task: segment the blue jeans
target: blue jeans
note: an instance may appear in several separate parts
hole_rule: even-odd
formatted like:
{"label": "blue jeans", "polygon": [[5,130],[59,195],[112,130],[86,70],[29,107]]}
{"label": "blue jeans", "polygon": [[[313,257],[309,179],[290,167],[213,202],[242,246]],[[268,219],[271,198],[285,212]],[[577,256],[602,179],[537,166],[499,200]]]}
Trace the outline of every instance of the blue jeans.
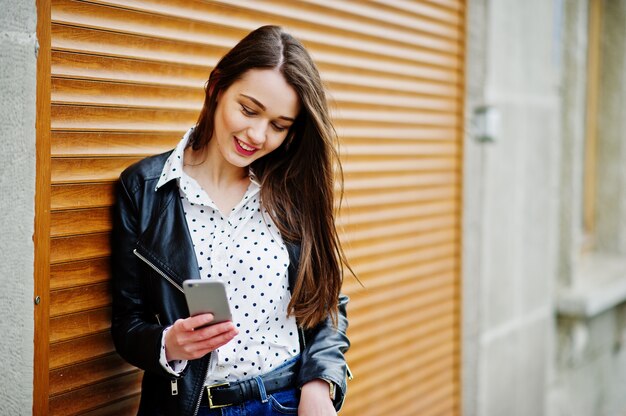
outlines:
{"label": "blue jeans", "polygon": [[[267,394],[261,377],[254,378],[259,388],[261,398],[250,400],[238,405],[234,405],[215,409],[209,409],[207,405],[202,405],[199,409],[197,416],[267,416],[296,415],[300,398],[300,390],[295,387]],[[292,363],[300,359],[297,355],[275,369],[270,373],[279,373]]]}
{"label": "blue jeans", "polygon": [[239,405],[235,405],[211,410],[206,406],[201,406],[197,416],[267,416],[296,415],[299,402],[299,389],[295,388],[288,389],[276,392],[261,398],[261,400],[251,400]]}

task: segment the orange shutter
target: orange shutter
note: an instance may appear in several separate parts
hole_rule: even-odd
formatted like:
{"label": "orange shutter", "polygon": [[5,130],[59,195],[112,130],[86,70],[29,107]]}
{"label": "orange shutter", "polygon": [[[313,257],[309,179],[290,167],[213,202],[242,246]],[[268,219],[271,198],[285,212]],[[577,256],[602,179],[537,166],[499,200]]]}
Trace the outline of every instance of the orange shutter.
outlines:
{"label": "orange shutter", "polygon": [[[354,375],[342,415],[420,415],[459,414],[460,401],[460,236],[465,4],[462,0],[400,1],[292,1],[52,0],[50,21],[40,18],[40,33],[50,32],[49,39],[40,39],[44,53],[49,43],[51,86],[40,85],[40,99],[50,93],[50,131],[40,130],[39,235],[50,235],[37,243],[37,256],[50,270],[37,274],[38,289],[48,289],[38,310],[35,409],[47,409],[48,414],[133,414],[136,410],[142,372],[123,362],[115,353],[109,335],[110,304],[108,255],[113,183],[122,169],[143,157],[172,148],[196,119],[203,99],[203,85],[217,60],[250,30],[267,23],[282,25],[306,44],[320,68],[327,86],[340,139],[346,179],[344,204],[339,219],[346,251],[365,288],[347,275],[343,290],[353,298],[349,308],[352,348],[347,358]],[[39,1],[40,14],[49,4]],[[40,74],[45,74],[45,64],[40,64]]]}

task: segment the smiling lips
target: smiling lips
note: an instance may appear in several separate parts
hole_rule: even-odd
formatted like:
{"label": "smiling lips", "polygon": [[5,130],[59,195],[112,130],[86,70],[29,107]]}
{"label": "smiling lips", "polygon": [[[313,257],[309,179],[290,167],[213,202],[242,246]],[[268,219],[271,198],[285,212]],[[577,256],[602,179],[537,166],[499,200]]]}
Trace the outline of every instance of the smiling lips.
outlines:
{"label": "smiling lips", "polygon": [[235,146],[238,152],[243,155],[246,156],[250,156],[254,154],[258,149],[257,149],[246,144],[239,140],[239,139],[235,138],[234,140],[235,142]]}

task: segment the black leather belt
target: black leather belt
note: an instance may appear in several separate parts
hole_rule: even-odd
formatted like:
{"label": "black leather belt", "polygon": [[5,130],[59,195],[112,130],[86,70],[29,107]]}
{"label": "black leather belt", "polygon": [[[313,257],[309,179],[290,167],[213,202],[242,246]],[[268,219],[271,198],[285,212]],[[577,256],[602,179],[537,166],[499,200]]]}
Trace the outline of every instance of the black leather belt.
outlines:
{"label": "black leather belt", "polygon": [[[246,401],[254,399],[261,399],[261,395],[257,381],[254,378],[232,383],[223,383],[207,386],[203,389],[202,404],[212,409],[240,404]],[[298,373],[299,361],[289,366],[275,370],[265,375],[261,376],[267,394],[293,387]]]}

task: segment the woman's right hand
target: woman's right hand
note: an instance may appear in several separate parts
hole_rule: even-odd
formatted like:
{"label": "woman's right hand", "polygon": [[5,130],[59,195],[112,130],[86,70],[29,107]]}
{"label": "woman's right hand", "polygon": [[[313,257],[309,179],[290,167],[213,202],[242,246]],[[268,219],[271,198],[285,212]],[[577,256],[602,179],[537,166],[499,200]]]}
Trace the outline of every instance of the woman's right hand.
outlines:
{"label": "woman's right hand", "polygon": [[207,326],[200,329],[193,329],[209,324],[213,319],[213,315],[209,313],[177,320],[165,334],[165,343],[166,357],[167,361],[180,360],[191,360],[200,358],[212,351],[224,345],[233,339],[238,333],[233,323],[229,321]]}

